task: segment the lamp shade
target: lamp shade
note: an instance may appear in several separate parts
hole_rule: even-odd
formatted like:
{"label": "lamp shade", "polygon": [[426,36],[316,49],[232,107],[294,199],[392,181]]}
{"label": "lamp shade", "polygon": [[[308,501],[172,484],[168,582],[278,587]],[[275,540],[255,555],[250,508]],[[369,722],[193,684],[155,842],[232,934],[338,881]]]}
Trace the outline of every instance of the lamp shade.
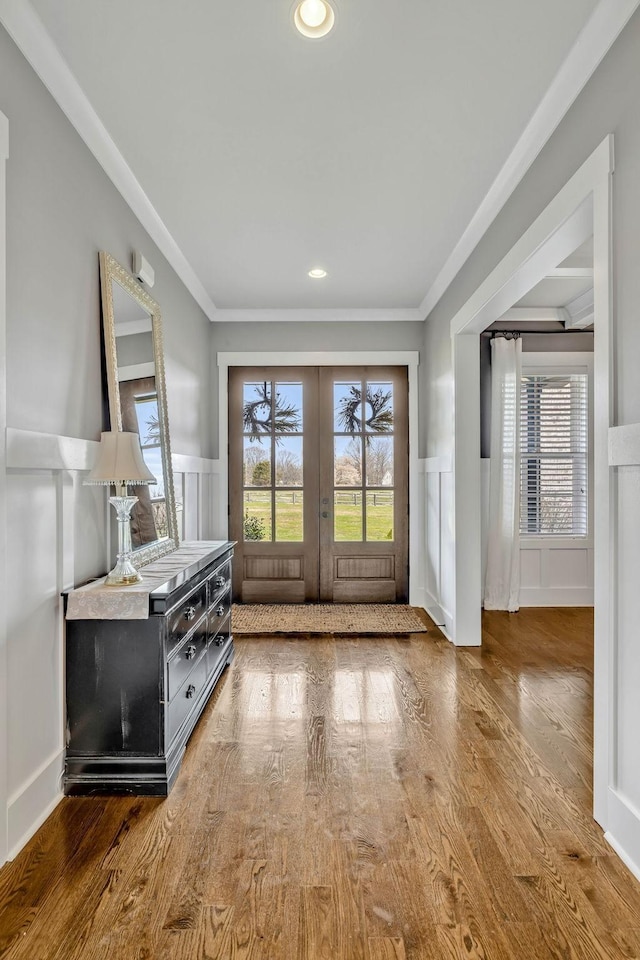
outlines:
{"label": "lamp shade", "polygon": [[137,485],[158,483],[144,462],[138,433],[109,431],[102,433],[97,459],[85,483],[102,485],[115,484],[126,484]]}

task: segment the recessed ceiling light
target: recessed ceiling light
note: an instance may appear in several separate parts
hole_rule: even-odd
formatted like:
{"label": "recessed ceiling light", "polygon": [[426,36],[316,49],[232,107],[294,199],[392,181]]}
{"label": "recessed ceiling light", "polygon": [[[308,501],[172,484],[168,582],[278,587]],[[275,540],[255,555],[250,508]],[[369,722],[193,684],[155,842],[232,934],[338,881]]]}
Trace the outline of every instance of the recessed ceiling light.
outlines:
{"label": "recessed ceiling light", "polygon": [[322,279],[326,277],[328,273],[324,269],[320,268],[315,268],[309,271],[308,276],[313,279]]}
{"label": "recessed ceiling light", "polygon": [[307,38],[316,39],[326,36],[334,26],[335,18],[335,12],[329,0],[303,0],[297,4],[294,14],[294,23],[299,32]]}

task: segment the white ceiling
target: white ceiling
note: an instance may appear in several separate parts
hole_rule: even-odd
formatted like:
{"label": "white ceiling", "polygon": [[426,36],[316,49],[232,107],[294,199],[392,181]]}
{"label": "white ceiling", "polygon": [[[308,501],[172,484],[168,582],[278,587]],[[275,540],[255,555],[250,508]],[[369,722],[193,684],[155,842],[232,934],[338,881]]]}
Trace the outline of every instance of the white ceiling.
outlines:
{"label": "white ceiling", "polygon": [[[596,0],[441,0],[338,0],[335,31],[322,41],[305,40],[291,27],[292,0],[32,0],[34,8],[179,248],[218,308],[398,308],[419,306],[496,178],[596,4]],[[330,275],[322,282],[308,279],[308,269],[322,265]]]}

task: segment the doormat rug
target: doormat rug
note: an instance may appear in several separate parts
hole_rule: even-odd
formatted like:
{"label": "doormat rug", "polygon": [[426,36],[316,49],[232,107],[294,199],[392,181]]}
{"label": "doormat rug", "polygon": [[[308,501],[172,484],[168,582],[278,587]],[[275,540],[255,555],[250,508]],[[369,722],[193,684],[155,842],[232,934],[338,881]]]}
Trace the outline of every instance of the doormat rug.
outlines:
{"label": "doormat rug", "polygon": [[358,635],[401,634],[427,632],[427,628],[414,609],[407,605],[381,604],[257,604],[243,605],[234,604],[232,615],[232,630],[235,635],[248,634],[254,635],[267,634],[354,634]]}

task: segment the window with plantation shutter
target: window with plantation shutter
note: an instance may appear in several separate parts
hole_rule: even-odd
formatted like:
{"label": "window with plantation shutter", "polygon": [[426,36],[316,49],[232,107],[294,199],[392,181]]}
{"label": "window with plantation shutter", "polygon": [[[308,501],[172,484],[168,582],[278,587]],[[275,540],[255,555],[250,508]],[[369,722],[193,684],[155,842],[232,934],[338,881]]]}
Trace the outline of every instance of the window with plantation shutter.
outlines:
{"label": "window with plantation shutter", "polygon": [[520,534],[527,536],[588,536],[588,374],[559,375],[523,375],[521,391],[521,461]]}

